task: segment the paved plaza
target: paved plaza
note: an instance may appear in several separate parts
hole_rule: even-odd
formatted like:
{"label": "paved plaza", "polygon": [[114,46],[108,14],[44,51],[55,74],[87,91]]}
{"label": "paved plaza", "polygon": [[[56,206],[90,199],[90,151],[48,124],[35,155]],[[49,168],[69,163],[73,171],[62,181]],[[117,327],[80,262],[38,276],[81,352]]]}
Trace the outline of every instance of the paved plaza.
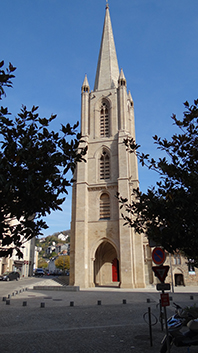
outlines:
{"label": "paved plaza", "polygon": [[[108,353],[118,352],[122,353],[139,352],[160,352],[160,342],[163,336],[159,322],[153,327],[153,346],[150,347],[149,328],[143,317],[150,307],[153,315],[158,318],[159,314],[158,302],[159,294],[154,288],[138,290],[127,290],[112,288],[95,288],[91,290],[83,290],[78,292],[60,291],[57,284],[57,290],[34,290],[32,282],[23,280],[23,282],[15,282],[17,293],[12,289],[10,304],[2,299],[0,303],[1,314],[0,319],[1,328],[0,333],[0,352],[19,353],[49,353],[53,352],[66,353],[70,352],[79,353],[97,353],[101,352]],[[197,302],[198,298],[197,288],[190,287],[175,288],[176,293],[170,294],[173,300],[182,305],[192,305]],[[56,283],[52,280],[41,280],[38,284],[45,287]],[[171,352],[187,353],[187,348],[178,348],[172,347]],[[168,317],[175,312],[171,305],[168,309]],[[192,347],[189,352],[198,352],[198,347]],[[6,288],[8,292],[10,282]]]}

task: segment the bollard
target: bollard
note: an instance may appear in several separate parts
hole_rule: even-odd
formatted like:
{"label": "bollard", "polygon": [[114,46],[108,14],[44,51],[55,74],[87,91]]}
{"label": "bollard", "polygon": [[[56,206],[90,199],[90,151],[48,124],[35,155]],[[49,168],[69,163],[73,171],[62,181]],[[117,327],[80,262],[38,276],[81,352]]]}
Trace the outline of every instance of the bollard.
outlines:
{"label": "bollard", "polygon": [[172,301],[173,299],[171,295],[169,298],[169,301]]}
{"label": "bollard", "polygon": [[3,296],[2,301],[6,301],[6,297],[4,297]]}
{"label": "bollard", "polygon": [[72,307],[74,306],[74,302],[72,300],[70,303],[71,308]]}
{"label": "bollard", "polygon": [[10,305],[10,300],[7,299],[6,301],[6,305]]}
{"label": "bollard", "polygon": [[194,296],[192,294],[190,297],[190,300],[194,300]]}
{"label": "bollard", "polygon": [[148,297],[147,299],[147,303],[150,303],[150,299]]}
{"label": "bollard", "polygon": [[40,307],[43,308],[45,308],[45,303],[43,302],[42,301]]}
{"label": "bollard", "polygon": [[27,301],[23,301],[23,306],[27,306]]}
{"label": "bollard", "polygon": [[101,305],[101,300],[98,300],[97,303],[97,305]]}
{"label": "bollard", "polygon": [[126,304],[127,303],[126,299],[123,299],[123,304]]}
{"label": "bollard", "polygon": [[9,295],[8,293],[8,300],[11,296],[10,293]]}

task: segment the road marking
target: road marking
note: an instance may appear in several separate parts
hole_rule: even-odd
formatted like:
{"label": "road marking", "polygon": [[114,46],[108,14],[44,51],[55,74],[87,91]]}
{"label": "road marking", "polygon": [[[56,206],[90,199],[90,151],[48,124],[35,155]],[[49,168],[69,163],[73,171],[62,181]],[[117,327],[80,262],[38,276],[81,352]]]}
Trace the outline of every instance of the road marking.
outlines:
{"label": "road marking", "polygon": [[[41,333],[59,332],[71,331],[80,330],[101,329],[108,328],[124,327],[131,326],[133,325],[131,324],[119,324],[117,325],[110,325],[98,326],[76,327],[60,329],[46,329],[40,330],[42,329],[34,330],[30,330],[26,331],[26,330],[18,331],[14,332],[12,329],[12,335],[16,334],[16,335],[20,334],[24,334]],[[8,334],[10,335],[10,331],[6,331],[4,332],[0,332],[0,336],[2,336]]]}

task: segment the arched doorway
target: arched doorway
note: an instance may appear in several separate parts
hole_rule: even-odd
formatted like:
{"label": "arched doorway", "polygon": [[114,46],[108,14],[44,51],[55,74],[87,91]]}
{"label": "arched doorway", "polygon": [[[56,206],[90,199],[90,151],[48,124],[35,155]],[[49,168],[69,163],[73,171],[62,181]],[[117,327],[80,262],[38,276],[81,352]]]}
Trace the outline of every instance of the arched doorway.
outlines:
{"label": "arched doorway", "polygon": [[183,274],[179,273],[180,274],[177,273],[174,275],[175,279],[175,286],[179,286],[180,285],[184,286],[184,278]]}
{"label": "arched doorway", "polygon": [[103,241],[100,245],[96,251],[95,255],[94,268],[94,282],[96,286],[100,286],[117,285],[119,284],[119,261],[117,257],[116,249],[114,247],[111,243],[107,241]]}
{"label": "arched doorway", "polygon": [[182,270],[180,268],[176,268],[174,271],[174,274],[175,286],[183,286],[185,285],[184,280],[184,276]]}

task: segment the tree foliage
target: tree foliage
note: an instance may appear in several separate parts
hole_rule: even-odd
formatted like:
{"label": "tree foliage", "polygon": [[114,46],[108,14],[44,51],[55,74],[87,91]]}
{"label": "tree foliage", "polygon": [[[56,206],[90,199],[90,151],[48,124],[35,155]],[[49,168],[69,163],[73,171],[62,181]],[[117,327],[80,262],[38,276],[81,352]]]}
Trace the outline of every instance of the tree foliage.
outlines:
{"label": "tree foliage", "polygon": [[127,224],[134,228],[137,233],[144,233],[151,239],[166,249],[169,253],[182,252],[189,259],[193,259],[195,267],[198,267],[198,255],[197,251],[198,245],[198,143],[198,100],[195,100],[193,106],[186,102],[184,103],[185,109],[183,119],[179,120],[174,114],[172,118],[179,132],[174,134],[170,140],[160,138],[156,134],[153,138],[157,148],[163,152],[165,156],[156,160],[145,154],[139,152],[139,147],[133,139],[126,139],[124,142],[129,153],[135,153],[141,164],[152,170],[156,171],[159,175],[159,180],[154,187],[149,188],[146,193],[142,193],[139,189],[134,190],[132,200],[125,199],[118,194],[119,201],[126,212],[123,216]]}
{"label": "tree foliage", "polygon": [[[61,210],[61,204],[64,202],[68,187],[71,185],[71,177],[68,176],[68,171],[73,173],[77,162],[83,161],[87,148],[81,140],[81,136],[77,131],[78,123],[71,127],[70,124],[62,125],[59,132],[55,132],[50,129],[50,124],[57,116],[52,114],[50,118],[40,118],[37,106],[33,106],[31,110],[27,110],[26,106],[22,106],[20,113],[15,117],[11,116],[7,108],[0,107],[0,116],[0,200],[0,256],[11,256],[14,248],[16,250],[19,257],[23,257],[20,249],[24,242],[38,235],[42,234],[42,229],[47,229],[47,223],[41,219],[52,211]],[[5,96],[5,87],[11,87],[15,69],[10,63],[8,69],[3,70],[4,62],[0,62],[0,100]]]}
{"label": "tree foliage", "polygon": [[59,255],[55,261],[55,266],[59,269],[64,270],[62,271],[69,270],[70,268],[70,257],[67,255],[60,255],[60,257]]}
{"label": "tree foliage", "polygon": [[45,270],[48,266],[47,260],[46,262],[43,258],[39,258],[41,259],[38,259],[38,268],[45,268]]}

